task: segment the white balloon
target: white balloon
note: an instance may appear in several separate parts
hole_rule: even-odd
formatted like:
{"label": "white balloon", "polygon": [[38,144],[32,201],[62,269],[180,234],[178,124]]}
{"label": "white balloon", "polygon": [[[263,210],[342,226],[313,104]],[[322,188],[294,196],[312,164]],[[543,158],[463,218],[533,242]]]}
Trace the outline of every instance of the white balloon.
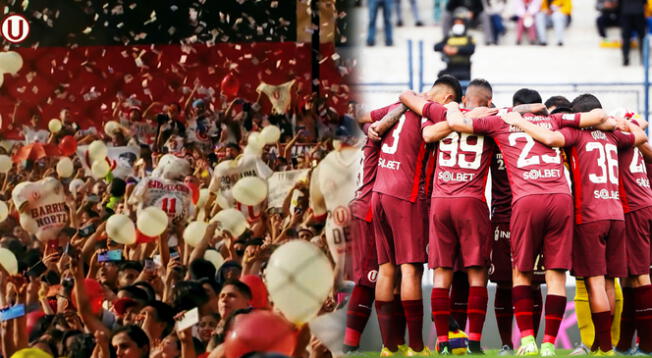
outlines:
{"label": "white balloon", "polygon": [[186,227],[183,234],[183,238],[186,243],[192,247],[197,247],[205,235],[208,225],[206,222],[200,221],[193,221]]}
{"label": "white balloon", "polygon": [[8,216],[9,212],[7,204],[3,201],[0,201],[0,223],[4,221]]}
{"label": "white balloon", "polygon": [[242,178],[236,182],[232,189],[232,194],[235,200],[245,205],[254,206],[259,204],[268,196],[268,190],[266,181],[258,177],[252,176],[248,176]]}
{"label": "white balloon", "polygon": [[[0,248],[0,265],[11,275],[16,275],[18,272],[18,263],[16,257],[13,252],[5,248]],[[5,284],[4,282],[1,284]]]}
{"label": "white balloon", "polygon": [[71,181],[68,188],[70,192],[74,195],[76,195],[79,189],[83,187],[85,183],[84,182],[83,180],[76,178]]}
{"label": "white balloon", "polygon": [[107,121],[104,126],[104,130],[107,135],[111,137],[115,135],[119,130],[120,129],[120,125],[118,122],[114,121]]}
{"label": "white balloon", "polygon": [[11,168],[13,163],[10,157],[6,155],[0,155],[0,173],[4,174],[10,171]]}
{"label": "white balloon", "polygon": [[243,153],[245,155],[250,155],[259,157],[262,155],[263,149],[263,148],[256,147],[255,145],[247,145],[244,150]]}
{"label": "white balloon", "polygon": [[108,150],[104,142],[100,140],[95,140],[89,145],[88,150],[89,156],[92,162],[97,161],[101,159],[103,160],[107,155],[108,154]]}
{"label": "white balloon", "polygon": [[49,129],[51,133],[58,133],[62,128],[62,122],[58,119],[54,118],[56,119],[51,119],[48,124],[48,129]]}
{"label": "white balloon", "polygon": [[201,188],[200,191],[199,198],[196,205],[198,207],[203,207],[206,203],[207,202],[210,195],[210,192],[208,188]]}
{"label": "white balloon", "polygon": [[0,72],[5,72],[14,75],[21,69],[23,65],[23,61],[22,56],[18,53],[13,51],[4,52],[0,53]]}
{"label": "white balloon", "polygon": [[135,225],[128,216],[121,214],[113,214],[107,221],[106,228],[106,232],[109,238],[114,241],[121,244],[130,245],[136,242],[136,236]]}
{"label": "white balloon", "polygon": [[73,173],[74,169],[74,167],[73,163],[71,159],[67,157],[61,157],[58,163],[57,162],[56,170],[58,174],[61,178],[66,178],[70,177]]}
{"label": "white balloon", "polygon": [[166,213],[159,208],[154,206],[150,206],[142,210],[138,213],[137,222],[137,227],[140,232],[147,236],[154,237],[161,235],[167,227],[168,223],[168,217]]}
{"label": "white balloon", "polygon": [[219,269],[225,261],[221,254],[216,250],[210,249],[209,249],[205,251],[204,258],[205,259],[213,264],[216,270],[220,270]]}
{"label": "white balloon", "polygon": [[248,137],[247,144],[247,146],[252,146],[256,148],[262,149],[265,145],[266,144],[264,139],[261,134],[262,133],[256,132],[251,132]]}
{"label": "white balloon", "polygon": [[91,167],[91,172],[92,176],[96,179],[100,179],[106,177],[110,171],[110,167],[106,160],[102,159],[94,162],[93,163]]}
{"label": "white balloon", "polygon": [[317,315],[333,286],[334,278],[334,271],[328,259],[318,247],[308,242],[299,240],[293,240],[281,246],[274,251],[268,263],[265,275],[266,285],[275,308],[280,310],[287,319],[296,324],[302,324],[307,322]]}
{"label": "white balloon", "polygon": [[243,214],[238,210],[230,208],[219,211],[209,222],[218,222],[219,224],[218,229],[223,230],[228,232],[235,238],[236,238],[243,234],[248,227],[246,220]]}
{"label": "white balloon", "polygon": [[266,144],[272,144],[277,142],[280,138],[281,132],[278,126],[270,125],[262,129],[260,136]]}
{"label": "white balloon", "polygon": [[21,227],[26,231],[31,234],[36,234],[38,231],[38,223],[28,214],[22,213],[19,217],[19,222]]}

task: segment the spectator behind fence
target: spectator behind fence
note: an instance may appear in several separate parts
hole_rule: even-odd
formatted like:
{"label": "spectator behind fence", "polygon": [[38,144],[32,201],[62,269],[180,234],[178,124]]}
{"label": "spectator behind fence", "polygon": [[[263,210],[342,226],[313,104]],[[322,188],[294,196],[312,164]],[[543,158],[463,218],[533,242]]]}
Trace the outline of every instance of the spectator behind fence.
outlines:
{"label": "spectator behind fence", "polygon": [[516,38],[516,44],[520,45],[522,41],[523,32],[527,31],[528,38],[531,45],[536,43],[536,35],[535,18],[541,7],[541,0],[515,0],[513,4],[513,11],[517,19]]}
{"label": "spectator behind fence", "polygon": [[564,32],[565,28],[568,24],[572,8],[572,0],[542,0],[540,10],[536,15],[536,26],[539,44],[545,46],[547,45],[547,30],[549,27],[553,27],[555,32],[556,42],[558,46],[563,46],[564,40]]}
{"label": "spectator behind fence", "polygon": [[630,62],[630,58],[629,54],[631,45],[630,41],[635,32],[637,34],[640,52],[642,57],[643,40],[646,32],[645,3],[643,0],[621,0],[620,6],[621,24],[622,54],[623,52],[623,65],[628,66]]}
{"label": "spectator behind fence", "polygon": [[453,25],[448,35],[440,42],[435,45],[434,50],[442,53],[442,59],[446,64],[446,68],[438,73],[438,77],[447,74],[451,75],[459,80],[468,81],[471,79],[471,56],[474,52],[475,48],[474,40],[467,32],[467,27],[469,16],[468,12],[456,10]]}
{"label": "spectator behind fence", "polygon": [[369,0],[368,6],[369,10],[369,19],[367,39],[367,46],[374,46],[376,39],[376,20],[379,9],[382,7],[383,13],[383,24],[385,36],[385,42],[386,46],[393,46],[392,27],[391,18],[392,14],[393,0]]}
{"label": "spectator behind fence", "polygon": [[[417,0],[409,0],[411,12],[414,20],[417,27],[423,26],[423,22],[420,20],[419,15],[418,7],[416,1]],[[403,21],[401,5],[401,0],[395,0],[396,19],[397,18],[396,26],[399,27],[403,26]]]}
{"label": "spectator behind fence", "polygon": [[465,9],[470,11],[472,15],[470,21],[467,25],[472,28],[475,25],[481,25],[484,37],[485,44],[489,44],[492,40],[492,33],[490,20],[487,12],[486,11],[482,0],[449,0],[442,16],[442,33],[443,37],[448,36],[453,25],[455,11],[459,8]]}
{"label": "spectator behind fence", "polygon": [[506,8],[507,2],[506,0],[486,0],[485,9],[489,17],[491,25],[492,36],[491,41],[492,44],[497,45],[499,40],[499,37],[505,34],[506,30],[503,21],[503,14]]}
{"label": "spectator behind fence", "polygon": [[606,31],[608,27],[615,27],[620,25],[620,4],[618,0],[597,0],[596,8],[600,13],[596,20],[597,29],[599,34],[601,38],[601,46],[609,46],[607,39],[607,33]]}

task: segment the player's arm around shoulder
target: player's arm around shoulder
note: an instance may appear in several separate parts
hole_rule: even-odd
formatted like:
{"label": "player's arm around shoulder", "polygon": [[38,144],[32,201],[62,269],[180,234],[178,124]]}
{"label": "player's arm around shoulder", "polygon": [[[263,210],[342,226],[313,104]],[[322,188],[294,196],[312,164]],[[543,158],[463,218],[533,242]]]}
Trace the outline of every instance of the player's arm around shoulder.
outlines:
{"label": "player's arm around shoulder", "polygon": [[579,126],[580,128],[593,127],[597,127],[607,121],[608,117],[607,113],[603,109],[599,108],[596,108],[588,112],[580,113]]}
{"label": "player's arm around shoulder", "polygon": [[423,127],[422,131],[422,135],[423,139],[426,143],[430,143],[437,142],[449,135],[453,131],[449,125],[447,121],[442,121],[435,124],[431,124]]}
{"label": "player's arm around shoulder", "polygon": [[429,102],[422,96],[412,91],[405,91],[399,96],[399,100],[406,106],[411,110],[416,113],[420,116],[424,116],[423,110],[424,106]]}
{"label": "player's arm around shoulder", "polygon": [[550,147],[565,147],[565,138],[563,134],[559,132],[550,130],[546,128],[536,125],[521,116],[520,112],[509,112],[502,118],[506,123],[518,128],[539,142]]}
{"label": "player's arm around shoulder", "polygon": [[628,129],[633,136],[634,134],[634,146],[640,146],[647,143],[648,139],[646,134],[641,127],[637,124],[631,121],[626,121],[626,122]]}
{"label": "player's arm around shoulder", "polygon": [[464,116],[464,114],[460,111],[458,102],[451,102],[445,105],[447,110],[446,115],[446,120],[451,130],[459,132],[473,134],[473,120]]}

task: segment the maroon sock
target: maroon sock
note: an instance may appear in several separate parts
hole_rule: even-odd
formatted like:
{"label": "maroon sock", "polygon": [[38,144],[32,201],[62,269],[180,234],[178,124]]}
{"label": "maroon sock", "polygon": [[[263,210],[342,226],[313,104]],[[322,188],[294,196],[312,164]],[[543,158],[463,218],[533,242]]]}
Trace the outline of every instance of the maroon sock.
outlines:
{"label": "maroon sock", "polygon": [[532,291],[530,286],[515,286],[512,290],[512,297],[514,308],[514,314],[521,336],[524,337],[534,335],[533,322],[533,313]]}
{"label": "maroon sock", "polygon": [[533,307],[533,322],[534,336],[536,337],[538,334],[540,326],[542,313],[543,309],[543,300],[542,293],[540,289],[540,286],[536,286],[536,287],[532,289]]}
{"label": "maroon sock", "polygon": [[463,272],[455,272],[452,283],[450,296],[451,300],[451,314],[462,330],[466,330],[467,312],[467,304],[469,297],[469,287],[467,275]]}
{"label": "maroon sock", "polygon": [[495,298],[494,307],[497,324],[502,343],[502,345],[506,345],[513,349],[512,337],[513,317],[512,294],[512,288],[497,288]]}
{"label": "maroon sock", "polygon": [[635,317],[635,325],[640,342],[639,346],[642,351],[646,353],[652,353],[652,285],[647,285],[635,288],[634,289]]}
{"label": "maroon sock", "polygon": [[612,349],[611,334],[611,311],[603,311],[605,312],[592,313],[592,320],[595,328],[595,332],[594,347],[597,341],[598,348],[603,352],[607,352]]}
{"label": "maroon sock", "polygon": [[486,315],[488,299],[487,287],[470,287],[468,299],[468,308],[467,313],[469,320],[469,340],[474,341],[481,341],[483,327]]}
{"label": "maroon sock", "polygon": [[406,317],[402,305],[400,294],[396,294],[394,297],[394,304],[397,308],[394,315],[394,328],[392,332],[394,339],[397,343],[397,345],[405,345],[406,323]]}
{"label": "maroon sock", "polygon": [[380,301],[376,300],[375,305],[380,329],[383,345],[391,351],[395,353],[398,349],[398,344],[395,337],[396,323],[394,319],[396,310],[403,310],[400,306],[396,307],[395,302]]}
{"label": "maroon sock", "polygon": [[450,312],[450,301],[448,289],[440,288],[433,288],[431,295],[431,302],[432,318],[435,326],[438,339],[440,343],[448,341],[448,332]]}
{"label": "maroon sock", "polygon": [[635,331],[634,312],[635,314],[634,305],[634,289],[630,287],[622,287],[623,295],[623,309],[621,317],[620,332],[619,342],[616,349],[622,352],[630,350]]}
{"label": "maroon sock", "polygon": [[402,300],[402,305],[407,325],[409,342],[409,347],[418,352],[422,351],[424,347],[422,335],[423,327],[423,304],[422,300]]}
{"label": "maroon sock", "polygon": [[368,321],[371,312],[372,304],[374,300],[375,292],[373,288],[356,284],[352,292],[347,311],[347,316],[344,341],[344,344],[353,347],[359,347],[360,337]]}
{"label": "maroon sock", "polygon": [[544,336],[543,343],[555,343],[559,328],[564,315],[567,300],[565,296],[561,296],[548,294],[546,298],[545,307],[545,321]]}

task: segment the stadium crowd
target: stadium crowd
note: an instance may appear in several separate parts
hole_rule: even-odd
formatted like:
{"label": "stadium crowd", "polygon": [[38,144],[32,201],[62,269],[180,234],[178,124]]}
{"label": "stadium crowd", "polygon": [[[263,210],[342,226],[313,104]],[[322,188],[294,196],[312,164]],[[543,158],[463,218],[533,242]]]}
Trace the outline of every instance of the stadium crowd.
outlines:
{"label": "stadium crowd", "polygon": [[[333,233],[340,229],[329,222],[332,202],[323,203],[327,173],[318,181],[313,173],[330,153],[336,156],[353,138],[350,114],[342,116],[326,107],[319,97],[305,97],[300,105],[286,102],[286,113],[264,114],[261,105],[235,97],[209,98],[194,91],[177,102],[148,106],[120,96],[113,103],[113,119],[103,125],[95,124],[81,129],[68,107],[57,118],[45,122],[35,109],[31,124],[13,128],[14,121],[4,129],[19,133],[21,137],[1,141],[2,195],[0,234],[0,302],[2,357],[33,357],[236,357],[251,351],[275,351],[291,356],[329,356],[329,350],[311,333],[305,320],[294,325],[277,313],[266,316],[260,312],[273,312],[263,275],[273,252],[285,243],[297,240],[313,243],[334,266],[337,262],[323,224]],[[332,312],[338,302],[338,286],[331,282],[327,300],[319,299],[315,314]],[[234,340],[229,349],[229,334],[260,340],[251,325],[278,331],[255,344]],[[146,213],[153,207],[167,215],[160,232],[152,233],[151,228],[159,225]],[[248,322],[240,317],[252,314],[260,315]],[[206,103],[222,103],[213,111]],[[342,246],[347,234],[339,232]],[[186,318],[190,324],[180,328]],[[331,195],[339,189],[330,187]]]}
{"label": "stadium crowd", "polygon": [[[510,27],[515,30],[516,45],[522,45],[524,36],[531,45],[547,46],[549,42],[560,46],[564,46],[566,29],[571,26],[573,9],[572,0],[453,0],[444,1],[434,0],[433,24],[441,25],[442,37],[444,41],[450,37],[463,38],[469,35],[468,29],[476,28],[482,32],[482,40],[485,45],[498,45]],[[652,4],[648,1],[626,0],[598,0],[595,5],[599,15],[596,20],[597,30],[603,47],[622,47],[624,65],[629,65],[631,41],[635,37],[641,45],[652,17]],[[376,23],[379,11],[383,10],[385,44],[389,46],[393,45],[393,29],[404,25],[401,0],[368,0],[368,28],[366,45],[373,46],[376,42]],[[410,0],[409,4],[415,25],[419,27],[424,26],[423,19],[419,17],[419,5],[416,0]],[[610,26],[620,28],[620,39],[616,41],[607,41],[607,30]],[[548,35],[549,29],[553,29],[554,41],[550,40]],[[455,27],[456,19],[462,19]],[[514,26],[508,26],[508,22],[513,22]]]}
{"label": "stadium crowd", "polygon": [[[650,267],[652,263],[650,245],[652,197],[649,180],[652,151],[644,131],[647,124],[641,117],[621,109],[608,115],[594,95],[584,93],[571,101],[558,95],[544,101],[536,90],[524,88],[514,93],[510,108],[493,102],[492,86],[484,79],[473,79],[464,93],[458,79],[444,74],[425,93],[403,92],[397,102],[358,118],[369,138],[364,146],[362,181],[351,207],[353,218],[353,268],[355,284],[348,307],[345,348],[355,352],[372,309],[375,305],[383,346],[380,355],[428,356],[432,354],[422,337],[423,323],[422,280],[424,263],[432,270],[431,315],[438,339],[434,349],[441,354],[484,354],[482,335],[499,333],[503,346],[498,354],[556,356],[555,343],[567,307],[566,288],[567,271],[577,278],[575,308],[583,345],[574,354],[606,356],[621,355],[649,355],[652,351]],[[498,332],[483,332],[488,305],[487,280],[497,285],[494,307]],[[512,341],[512,326],[515,319],[521,337],[517,348]],[[544,327],[543,342],[536,343],[540,324]],[[541,284],[546,284],[547,294],[542,298]],[[488,181],[491,185],[490,194],[484,193]],[[485,195],[491,196],[490,209]]]}

